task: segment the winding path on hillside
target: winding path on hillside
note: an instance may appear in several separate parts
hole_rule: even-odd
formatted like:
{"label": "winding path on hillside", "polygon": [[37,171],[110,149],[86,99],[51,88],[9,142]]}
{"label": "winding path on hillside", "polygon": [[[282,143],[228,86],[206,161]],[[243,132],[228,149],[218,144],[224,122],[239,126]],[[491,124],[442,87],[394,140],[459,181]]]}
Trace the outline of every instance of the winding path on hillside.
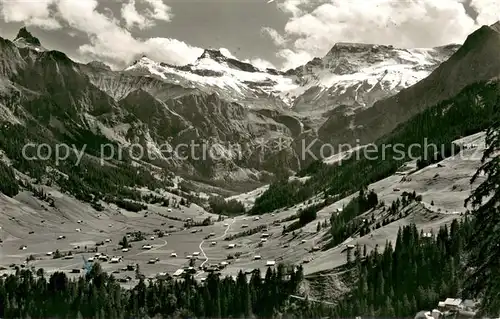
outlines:
{"label": "winding path on hillside", "polygon": [[[199,248],[205,259],[200,266],[201,267],[202,267],[207,263],[209,259],[202,247],[205,241],[205,239],[203,239],[200,243]],[[236,220],[236,216],[232,221],[226,228],[223,235],[220,236],[216,238],[213,238],[213,240],[218,240],[224,238],[227,234],[231,227],[235,222]],[[205,272],[204,271],[200,271],[194,276],[197,277]]]}

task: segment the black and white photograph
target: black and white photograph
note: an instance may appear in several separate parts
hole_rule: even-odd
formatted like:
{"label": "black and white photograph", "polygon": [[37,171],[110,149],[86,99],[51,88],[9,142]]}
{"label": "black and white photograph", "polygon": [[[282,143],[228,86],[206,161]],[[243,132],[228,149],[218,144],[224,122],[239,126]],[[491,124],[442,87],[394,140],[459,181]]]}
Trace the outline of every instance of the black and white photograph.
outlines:
{"label": "black and white photograph", "polygon": [[500,319],[500,0],[0,0],[0,319],[140,319],[237,318],[269,319],[332,318],[369,319]]}

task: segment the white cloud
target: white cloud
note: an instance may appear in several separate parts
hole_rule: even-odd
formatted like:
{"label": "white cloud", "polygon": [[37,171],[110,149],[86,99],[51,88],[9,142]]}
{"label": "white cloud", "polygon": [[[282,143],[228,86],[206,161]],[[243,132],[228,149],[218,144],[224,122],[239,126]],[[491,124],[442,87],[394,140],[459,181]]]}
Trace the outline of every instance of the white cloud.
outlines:
{"label": "white cloud", "polygon": [[[79,47],[78,52],[82,58],[103,60],[115,66],[123,66],[128,64],[140,54],[145,54],[156,60],[173,64],[186,64],[192,62],[204,51],[178,40],[166,38],[135,39],[128,30],[121,27],[119,20],[113,17],[109,8],[105,8],[100,11],[96,10],[99,4],[97,0],[46,0],[26,1],[0,0],[3,19],[9,22],[25,22],[29,25],[44,27],[61,28],[63,25],[72,29],[67,32],[79,32],[87,35],[90,42]],[[139,0],[150,7],[145,9],[143,14],[137,11],[133,0],[123,6],[121,12],[127,26],[148,27],[153,19],[167,21],[171,19],[170,7],[166,6],[162,0]]]}
{"label": "white cloud", "polygon": [[146,8],[143,13],[138,12],[136,6],[136,0],[131,0],[123,4],[121,10],[121,14],[126,24],[127,28],[131,28],[135,26],[139,28],[139,29],[143,29],[151,27],[155,24],[154,20],[160,20],[170,22],[173,16],[171,12],[171,8],[164,3],[163,0],[140,0],[140,2],[147,5],[151,8]]}
{"label": "white cloud", "polygon": [[283,2],[279,2],[277,3],[277,7],[284,12],[290,14],[295,17],[302,15],[307,6],[311,3],[318,3],[318,1],[302,0],[284,0]]}
{"label": "white cloud", "polygon": [[[225,56],[229,58],[235,59],[246,63],[249,63],[258,68],[262,69],[271,68],[275,68],[275,66],[270,62],[264,59],[259,58],[249,59],[245,59],[243,60],[237,57],[230,51],[226,48],[220,48],[219,51]],[[200,52],[199,56],[203,52]]]}
{"label": "white cloud", "polygon": [[137,10],[135,0],[132,0],[123,4],[121,10],[121,14],[128,29],[136,26],[140,29],[151,27],[153,25],[152,21],[145,16],[140,14]]}
{"label": "white cloud", "polygon": [[230,58],[237,59],[228,49],[224,48],[220,48],[219,51],[225,56]]}
{"label": "white cloud", "polygon": [[170,21],[172,20],[171,8],[164,3],[163,0],[143,0],[147,3],[153,8],[153,11],[148,10],[149,13],[148,13],[150,17],[157,20]]}
{"label": "white cloud", "polygon": [[[275,66],[270,62],[264,59],[259,58],[249,59],[245,59],[243,60],[237,57],[231,52],[226,48],[220,48],[219,51],[225,56],[229,58],[235,59],[246,63],[249,63],[258,68],[263,69],[271,68],[275,68]],[[203,52],[200,52],[199,56]]]}
{"label": "white cloud", "polygon": [[[302,0],[286,0],[278,5],[283,11],[292,15],[284,28],[283,34],[272,35],[272,31],[266,30],[273,38],[282,38],[292,44],[288,47],[278,52],[278,56],[284,58],[286,67],[304,63],[311,57],[322,56],[327,53],[335,42],[354,42],[390,44],[400,47],[430,47],[452,43],[462,43],[468,35],[476,29],[479,24],[491,24],[500,19],[500,0],[471,0],[470,6],[478,12],[477,23],[468,15],[461,0],[419,0],[405,1],[383,0],[326,0],[322,1]],[[307,7],[314,4],[313,8]]]}
{"label": "white cloud", "polygon": [[284,50],[280,50],[276,55],[284,60],[284,62],[281,68],[284,70],[292,69],[304,64],[314,58],[314,56],[303,50],[294,51],[290,49],[282,49]]}
{"label": "white cloud", "polygon": [[150,38],[145,41],[140,43],[139,46],[145,54],[153,60],[165,62],[172,64],[185,65],[194,61],[203,53],[204,49],[192,46],[182,41],[176,39],[164,38]]}
{"label": "white cloud", "polygon": [[274,69],[276,68],[272,63],[264,59],[258,58],[254,58],[256,59],[246,60],[243,62],[249,63],[260,69],[265,69],[269,68]]}
{"label": "white cloud", "polygon": [[25,25],[39,27],[45,29],[57,29],[61,27],[58,21],[52,17],[50,7],[55,1],[50,0],[24,1],[0,0],[1,11],[1,15],[6,22],[24,22]]}
{"label": "white cloud", "polygon": [[500,1],[496,0],[471,0],[470,4],[475,10],[478,14],[478,16],[476,20],[479,25],[490,24],[494,23],[496,21],[500,20]]}
{"label": "white cloud", "polygon": [[262,27],[261,30],[264,34],[268,35],[273,41],[275,45],[280,46],[281,46],[285,45],[286,41],[286,39],[276,30],[272,28],[268,27]]}
{"label": "white cloud", "polygon": [[135,40],[127,30],[121,28],[115,20],[111,19],[105,15],[96,11],[98,3],[96,0],[82,0],[78,1],[61,1],[57,4],[57,8],[60,15],[69,26],[77,30],[86,34],[89,38],[90,44],[82,45],[79,49],[80,52],[95,57],[102,57],[108,60],[115,60],[122,63],[132,59],[136,55],[140,53],[140,48],[137,40]]}

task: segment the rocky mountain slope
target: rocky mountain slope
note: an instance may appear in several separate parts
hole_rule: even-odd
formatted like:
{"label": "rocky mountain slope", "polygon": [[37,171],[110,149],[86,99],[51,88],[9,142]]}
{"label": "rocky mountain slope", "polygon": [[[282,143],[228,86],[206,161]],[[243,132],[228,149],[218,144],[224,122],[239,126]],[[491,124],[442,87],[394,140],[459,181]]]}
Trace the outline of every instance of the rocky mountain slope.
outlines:
{"label": "rocky mountain slope", "polygon": [[337,143],[352,143],[359,138],[361,145],[370,142],[392,131],[399,124],[409,119],[414,115],[419,113],[429,106],[457,95],[462,89],[471,84],[496,78],[500,75],[500,61],[498,53],[500,48],[500,22],[489,26],[483,26],[470,35],[459,49],[448,59],[423,80],[386,99],[378,101],[371,107],[352,115],[338,114],[333,114],[319,130],[319,136],[328,141],[333,141]]}
{"label": "rocky mountain slope", "polygon": [[[303,263],[305,274],[312,277],[336,267],[343,268],[348,258],[345,245],[366,245],[368,252],[385,247],[388,241],[396,241],[399,227],[414,224],[423,234],[448,224],[465,212],[463,201],[470,193],[469,177],[477,168],[485,142],[482,133],[459,140],[455,138],[482,131],[498,114],[500,28],[498,24],[480,28],[459,48],[451,46],[425,50],[398,50],[388,46],[338,44],[322,59],[315,59],[302,68],[285,72],[259,69],[209,49],[192,65],[172,66],[142,58],[125,70],[115,71],[98,62],[83,64],[74,62],[63,53],[44,49],[36,39],[23,28],[14,42],[0,39],[0,151],[0,190],[9,196],[17,193],[5,191],[4,182],[17,183],[22,191],[9,197],[2,195],[7,252],[3,258],[8,262],[25,258],[23,254],[44,252],[50,249],[43,240],[55,239],[53,233],[81,233],[72,227],[86,227],[75,244],[86,245],[96,238],[119,240],[130,226],[149,232],[174,220],[180,228],[186,215],[200,220],[209,215],[200,207],[192,205],[174,209],[165,207],[165,188],[177,195],[182,187],[172,187],[174,173],[206,182],[262,180],[266,172],[280,173],[287,168],[298,170],[308,162],[299,156],[301,140],[319,138],[324,142],[351,142],[358,137],[362,142],[419,143],[425,137],[436,143],[460,145],[460,154],[427,162],[412,158],[351,161],[341,165],[327,165],[319,161],[296,177],[232,198],[240,200],[256,214],[271,212],[261,217],[240,216],[208,226],[204,231],[230,236],[244,254],[224,269],[223,274],[232,275],[245,268],[264,268],[261,258],[294,264]],[[86,154],[78,165],[78,152],[58,165],[53,156],[45,162],[27,159],[19,154],[25,143],[71,144],[76,151],[83,149]],[[185,230],[169,238],[169,245],[175,244],[180,256],[196,251],[217,262],[226,260],[227,254],[220,244],[202,248],[206,238]],[[350,203],[361,185],[375,191],[380,201],[393,206],[378,205],[362,211]],[[126,155],[99,161],[103,144],[124,151]],[[349,289],[334,276],[329,293],[337,299]],[[127,253],[128,258],[144,262],[151,258],[137,247]],[[244,233],[250,222],[270,233],[269,240],[262,244],[260,230]],[[171,253],[166,241],[154,238],[155,252]],[[49,257],[37,264],[54,269],[61,267]],[[150,193],[146,188],[159,191],[148,201],[138,190]],[[207,154],[203,147],[191,150],[190,145],[210,146],[216,154]],[[142,267],[153,275],[165,265]],[[149,213],[130,212],[127,208],[138,206]],[[16,177],[8,175],[6,164],[15,167]],[[181,191],[185,201],[196,200],[187,192]],[[315,216],[304,223],[303,211]],[[18,247],[26,242],[30,245],[20,254]],[[168,266],[170,272],[181,266],[182,262]],[[145,205],[122,200],[130,199],[149,203]],[[68,259],[63,267],[70,268],[74,265]],[[136,145],[142,146],[146,152],[141,154]],[[395,203],[406,202],[400,210]],[[305,290],[320,290],[311,285]],[[166,213],[179,214],[174,219]],[[176,153],[187,158],[172,157]]]}
{"label": "rocky mountain slope", "polygon": [[[165,169],[186,177],[212,183],[245,185],[250,181],[265,181],[270,175],[291,169],[297,171],[309,162],[301,156],[300,147],[304,139],[312,140],[318,137],[327,142],[330,136],[352,134],[352,123],[343,119],[360,116],[380,100],[392,95],[424,78],[456,51],[457,45],[430,49],[404,50],[386,46],[339,43],[324,57],[315,59],[302,67],[284,72],[271,69],[264,70],[225,55],[217,50],[207,50],[192,64],[181,66],[169,65],[142,57],[125,70],[115,71],[100,62],[81,64],[71,60],[63,53],[45,49],[38,40],[23,27],[14,41],[1,39],[0,58],[1,83],[0,116],[4,121],[37,129],[54,142],[76,143],[81,146],[92,140],[91,155],[98,156],[102,144],[111,143],[126,149],[128,160],[147,168]],[[336,118],[342,119],[341,125],[336,125]]]}
{"label": "rocky mountain slope", "polygon": [[452,45],[428,49],[399,49],[392,46],[382,45],[347,43],[336,43],[323,59],[316,58],[298,69],[289,71],[286,73],[296,75],[300,86],[294,90],[296,97],[293,103],[293,109],[307,117],[321,117],[340,107],[339,113],[351,114],[361,109],[369,108],[377,101],[397,93],[401,90],[413,85],[429,75],[433,70],[452,55],[460,46]]}

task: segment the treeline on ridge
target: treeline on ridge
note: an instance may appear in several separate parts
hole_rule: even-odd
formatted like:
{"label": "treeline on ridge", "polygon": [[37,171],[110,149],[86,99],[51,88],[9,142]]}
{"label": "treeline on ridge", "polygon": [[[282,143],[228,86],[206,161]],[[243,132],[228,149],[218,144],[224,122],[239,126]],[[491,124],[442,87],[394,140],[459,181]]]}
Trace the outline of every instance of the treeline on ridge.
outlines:
{"label": "treeline on ridge", "polygon": [[127,318],[207,318],[249,317],[269,318],[276,314],[279,309],[283,308],[289,296],[297,292],[298,286],[304,277],[301,266],[295,269],[281,265],[274,270],[269,267],[263,279],[260,270],[255,270],[250,279],[240,271],[236,278],[228,277],[223,278],[215,274],[209,274],[204,284],[200,283],[191,276],[187,276],[184,280],[174,280],[171,276],[164,280],[145,282],[143,278],[133,289],[124,289],[113,276],[102,271],[100,265],[96,263],[87,275],[76,279],[69,279],[64,272],[56,272],[47,277],[41,268],[35,274],[28,270],[18,270],[15,274],[0,278],[0,317],[5,318],[100,318],[104,319]]}
{"label": "treeline on ridge", "polygon": [[245,209],[244,205],[240,202],[234,199],[229,200],[225,200],[224,198],[218,196],[214,196],[209,199],[209,207],[211,212],[215,214],[229,216],[233,216],[240,215],[245,213]]}
{"label": "treeline on ridge", "polygon": [[414,224],[399,229],[395,244],[387,242],[383,251],[379,251],[378,246],[370,252],[364,247],[358,245],[347,255],[348,269],[343,279],[351,284],[353,289],[333,307],[327,307],[313,303],[297,303],[287,313],[289,318],[317,318],[327,316],[335,318],[342,318],[359,316],[393,318],[413,318],[418,311],[434,309],[440,301],[450,297],[468,297],[460,295],[462,280],[462,270],[461,266],[465,257],[464,245],[470,237],[473,221],[468,217],[460,221],[454,220],[451,225],[441,227],[438,232],[429,237],[422,231],[418,231]]}
{"label": "treeline on ridge", "polygon": [[40,268],[35,274],[28,270],[17,270],[15,274],[0,278],[0,316],[6,318],[184,318],[223,318],[234,317],[277,318],[316,318],[328,316],[333,318],[362,316],[381,317],[409,317],[423,309],[433,309],[442,298],[459,295],[461,287],[461,264],[465,255],[464,248],[470,237],[473,220],[466,216],[462,221],[453,221],[450,226],[444,226],[430,237],[412,225],[405,226],[399,229],[395,244],[387,243],[383,251],[379,251],[378,246],[372,251],[358,245],[347,254],[347,264],[341,278],[353,288],[349,293],[328,301],[334,305],[290,299],[290,295],[300,295],[299,287],[304,277],[302,267],[288,267],[281,264],[274,269],[268,268],[263,280],[259,270],[255,270],[249,280],[241,271],[235,279],[229,277],[223,278],[211,273],[203,284],[189,276],[180,281],[169,277],[165,280],[150,281],[147,285],[143,279],[131,290],[122,288],[113,276],[103,272],[97,263],[85,277],[70,280],[63,272],[55,272],[47,278]]}
{"label": "treeline on ridge", "polygon": [[[140,193],[131,188],[139,186],[148,186],[151,190],[170,184],[166,181],[161,181],[152,176],[150,172],[140,167],[134,167],[125,156],[122,162],[114,161],[110,164],[101,164],[98,158],[93,158],[89,156],[83,156],[80,163],[76,166],[77,156],[72,151],[67,160],[61,161],[56,165],[54,151],[47,161],[30,159],[37,156],[35,148],[26,148],[24,155],[22,151],[24,146],[30,142],[36,145],[49,144],[54,150],[57,143],[61,142],[45,136],[43,129],[35,124],[25,126],[14,124],[4,123],[0,130],[0,147],[11,162],[13,167],[41,183],[50,183],[54,182],[61,186],[62,190],[70,193],[80,200],[92,203],[96,203],[101,199],[117,197],[121,199],[140,200]],[[19,184],[15,179],[12,170],[0,163],[0,178],[5,182],[1,184],[2,190],[6,195],[15,196],[19,190]],[[46,165],[54,168],[51,173],[47,174]],[[82,143],[74,146],[80,149],[85,145],[83,139]],[[90,140],[93,136],[85,136]]]}
{"label": "treeline on ridge", "polygon": [[[432,144],[438,145],[438,153],[433,154],[435,159],[422,157],[426,151],[422,148],[414,148],[412,158],[420,157],[420,168],[458,151],[452,143],[456,139],[482,131],[491,125],[497,112],[496,108],[499,102],[499,83],[495,82],[477,83],[465,88],[456,96],[427,109],[399,126],[388,135],[378,140],[374,145],[405,145],[405,151],[411,144],[428,145],[428,152],[433,150]],[[312,176],[304,182],[281,180],[272,184],[256,201],[250,213],[259,214],[269,212],[284,207],[288,207],[306,200],[315,194],[324,192],[328,195],[339,195],[343,197],[355,192],[360,185],[367,185],[392,175],[409,159],[407,151],[404,157],[392,148],[376,147],[380,155],[370,154],[370,158],[350,159],[343,161],[341,165],[328,165],[319,161],[315,162],[298,174],[298,176]],[[381,152],[385,152],[383,157]]]}

